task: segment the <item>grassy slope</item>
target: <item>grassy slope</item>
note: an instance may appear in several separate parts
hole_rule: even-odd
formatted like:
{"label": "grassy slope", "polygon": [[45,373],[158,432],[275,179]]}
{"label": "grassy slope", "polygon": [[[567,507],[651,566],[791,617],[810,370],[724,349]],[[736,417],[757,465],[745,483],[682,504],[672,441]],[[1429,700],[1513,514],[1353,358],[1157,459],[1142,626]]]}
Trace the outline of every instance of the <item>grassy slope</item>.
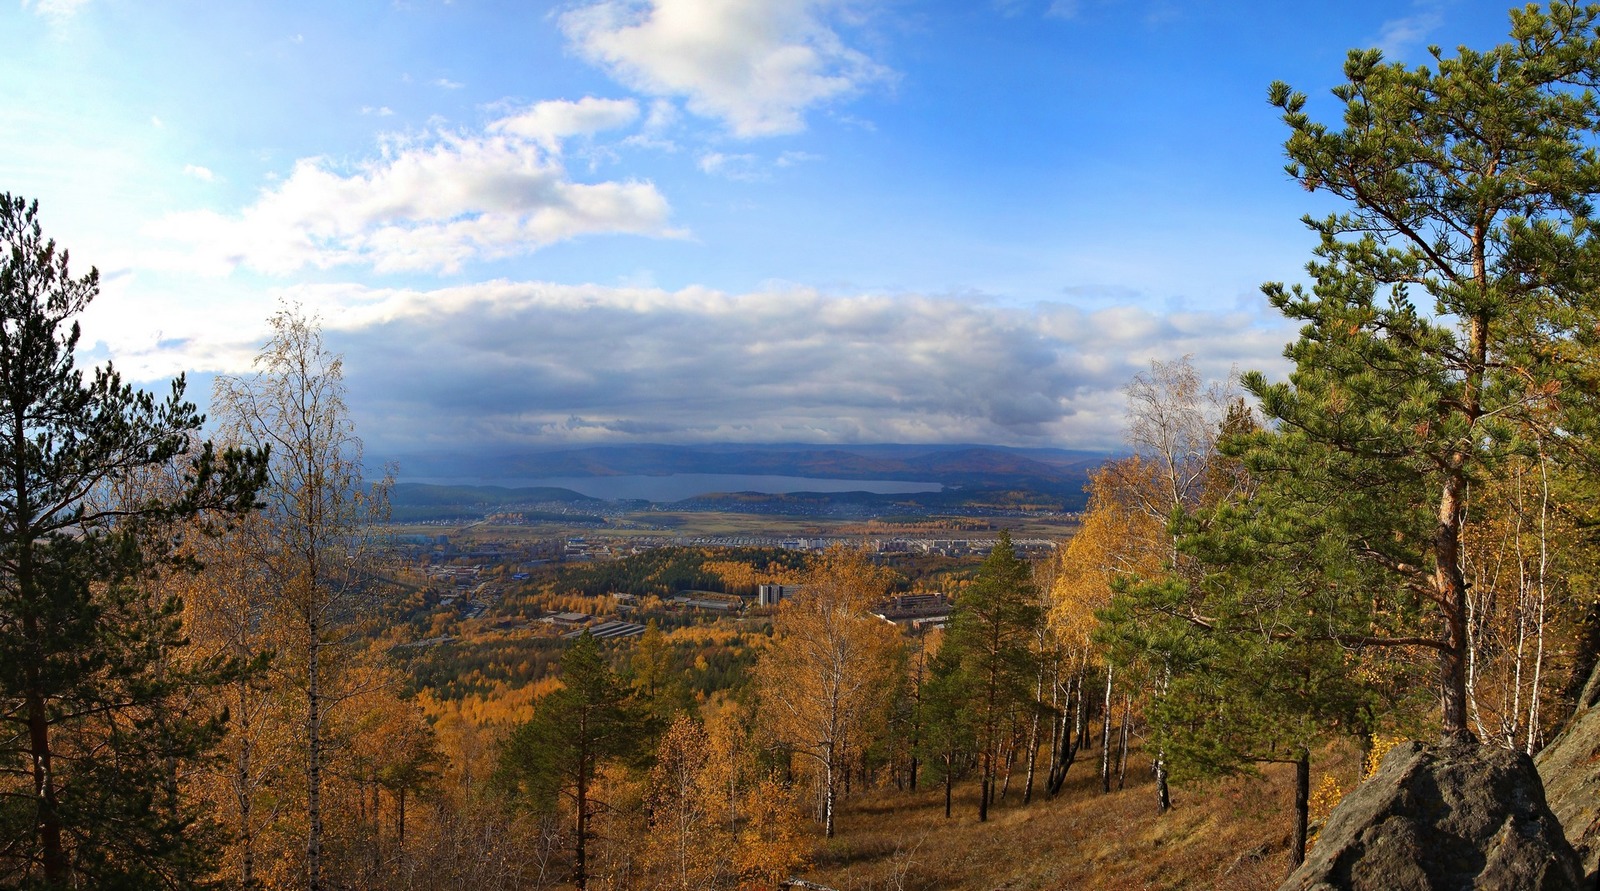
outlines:
{"label": "grassy slope", "polygon": [[[1096,764],[1076,764],[1060,797],[1021,806],[1016,788],[983,825],[976,822],[976,790],[972,782],[957,787],[954,817],[944,819],[942,789],[916,793],[876,792],[849,799],[838,822],[838,834],[803,878],[843,891],[966,889],[1021,891],[1212,888],[1239,891],[1275,888],[1287,874],[1292,806],[1292,767],[1270,765],[1261,777],[1242,777],[1174,791],[1175,806],[1166,816],[1156,816],[1148,760],[1137,757],[1130,763],[1127,788],[1101,794]],[[1313,766],[1313,786],[1327,770],[1349,788],[1358,759],[1347,755]]]}

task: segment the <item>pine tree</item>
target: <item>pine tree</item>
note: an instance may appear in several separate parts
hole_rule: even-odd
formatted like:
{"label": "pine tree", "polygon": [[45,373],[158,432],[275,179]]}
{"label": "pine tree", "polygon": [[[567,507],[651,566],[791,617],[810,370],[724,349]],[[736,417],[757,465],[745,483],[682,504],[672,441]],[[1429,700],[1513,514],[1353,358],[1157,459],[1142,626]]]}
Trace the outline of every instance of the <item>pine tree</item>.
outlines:
{"label": "pine tree", "polygon": [[1555,1],[1546,9],[1513,9],[1511,41],[1481,53],[1465,48],[1448,57],[1434,47],[1434,68],[1386,64],[1377,50],[1351,51],[1334,97],[1343,105],[1343,128],[1330,128],[1305,114],[1306,97],[1277,82],[1269,93],[1290,129],[1288,173],[1308,190],[1326,192],[1345,203],[1346,210],[1306,222],[1320,237],[1311,290],[1268,284],[1266,295],[1285,315],[1302,323],[1301,336],[1285,353],[1296,365],[1289,382],[1273,384],[1257,373],[1243,379],[1279,432],[1258,437],[1244,460],[1253,475],[1306,507],[1284,515],[1309,524],[1302,538],[1337,534],[1346,550],[1381,571],[1379,615],[1409,617],[1398,628],[1343,629],[1346,642],[1424,647],[1438,656],[1443,733],[1470,738],[1466,689],[1468,637],[1462,534],[1469,517],[1469,490],[1535,437],[1574,448],[1586,442],[1595,371],[1591,356],[1600,301],[1600,246],[1589,197],[1600,189],[1600,160],[1592,146],[1600,121],[1600,39],[1595,35],[1600,9]]}
{"label": "pine tree", "polygon": [[922,731],[918,741],[918,750],[934,778],[943,785],[945,818],[952,817],[953,784],[963,774],[975,748],[976,735],[969,706],[973,698],[970,677],[962,671],[962,664],[955,650],[942,646],[933,658],[918,706]]}
{"label": "pine tree", "polygon": [[514,730],[502,750],[497,780],[519,805],[539,813],[555,812],[563,799],[571,802],[574,818],[573,881],[582,890],[590,879],[588,857],[595,806],[593,787],[601,765],[631,756],[648,741],[640,731],[644,718],[631,705],[620,681],[605,660],[594,638],[586,630],[564,654],[560,663],[563,686],[535,702],[534,716]]}
{"label": "pine tree", "polygon": [[1033,587],[1030,566],[1015,553],[1009,534],[1004,531],[980,567],[973,582],[957,596],[944,645],[966,675],[970,699],[967,704],[975,734],[980,777],[979,820],[986,822],[1004,746],[1012,736],[1014,717],[1035,705],[1031,689],[1036,675],[1032,642],[1035,628],[1044,621],[1044,613]]}
{"label": "pine tree", "polygon": [[[0,883],[45,887],[142,887],[191,881],[204,873],[213,848],[201,817],[172,793],[175,776],[215,742],[222,724],[176,708],[179,691],[225,680],[223,659],[184,664],[169,657],[184,644],[180,601],[148,587],[153,574],[176,567],[183,537],[198,528],[178,522],[212,510],[235,512],[253,507],[260,456],[235,452],[219,457],[196,436],[203,419],[183,397],[181,377],[164,401],[129,387],[108,364],[87,376],[74,365],[80,329],[74,319],[98,293],[98,275],[71,276],[67,254],[42,236],[35,203],[0,194],[0,441],[0,727]],[[166,489],[138,485],[138,478],[178,464],[177,485]]]}

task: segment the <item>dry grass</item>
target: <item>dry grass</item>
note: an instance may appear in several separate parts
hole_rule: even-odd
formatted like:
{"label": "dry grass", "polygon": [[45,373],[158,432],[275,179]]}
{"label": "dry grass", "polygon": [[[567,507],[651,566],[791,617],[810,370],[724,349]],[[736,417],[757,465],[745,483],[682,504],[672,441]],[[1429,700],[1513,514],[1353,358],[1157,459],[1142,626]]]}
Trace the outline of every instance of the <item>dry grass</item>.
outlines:
{"label": "dry grass", "polygon": [[[824,846],[806,879],[844,891],[977,891],[1055,891],[1059,889],[1173,889],[1210,888],[1238,891],[1275,888],[1287,874],[1292,820],[1292,766],[1270,765],[1260,777],[1239,777],[1201,786],[1174,789],[1174,808],[1158,817],[1148,760],[1136,759],[1130,766],[1127,788],[1102,794],[1095,765],[1077,764],[1060,796],[1022,806],[1016,788],[983,825],[976,821],[976,790],[972,782],[958,788],[953,818],[945,820],[941,788],[914,793],[876,792],[851,798],[840,815],[836,839]],[[1347,752],[1314,765],[1313,784],[1329,769],[1348,787],[1358,761]]]}

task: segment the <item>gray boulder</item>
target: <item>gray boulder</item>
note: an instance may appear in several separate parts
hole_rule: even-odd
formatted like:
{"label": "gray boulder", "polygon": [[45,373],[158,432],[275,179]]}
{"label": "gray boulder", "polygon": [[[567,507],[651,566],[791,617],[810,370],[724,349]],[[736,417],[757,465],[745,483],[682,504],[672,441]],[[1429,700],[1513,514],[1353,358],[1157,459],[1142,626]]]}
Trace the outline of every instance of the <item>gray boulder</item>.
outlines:
{"label": "gray boulder", "polygon": [[1469,889],[1540,889],[1544,891],[1579,888],[1582,877],[1580,862],[1546,803],[1543,789],[1531,759],[1521,753],[1467,741],[1431,746],[1411,742],[1396,747],[1384,759],[1378,771],[1343,800],[1331,814],[1306,862],[1281,885],[1279,891],[1350,889],[1358,891],[1465,891]]}
{"label": "gray boulder", "polygon": [[1561,733],[1536,756],[1536,765],[1544,785],[1549,806],[1561,823],[1567,839],[1578,852],[1586,875],[1593,878],[1600,869],[1600,707],[1600,669],[1596,669],[1583,689],[1572,716]]}

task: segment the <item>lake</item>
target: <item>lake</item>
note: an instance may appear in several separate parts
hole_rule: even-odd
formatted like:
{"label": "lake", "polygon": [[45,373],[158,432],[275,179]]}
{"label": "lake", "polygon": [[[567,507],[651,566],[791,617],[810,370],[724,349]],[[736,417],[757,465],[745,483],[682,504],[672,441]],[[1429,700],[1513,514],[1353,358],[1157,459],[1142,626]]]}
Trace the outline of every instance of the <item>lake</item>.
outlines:
{"label": "lake", "polygon": [[710,493],[749,492],[780,494],[799,492],[845,492],[860,491],[878,494],[901,494],[942,491],[942,484],[910,481],[825,479],[772,475],[704,474],[677,474],[661,476],[631,475],[595,477],[497,478],[466,477],[438,478],[409,478],[401,481],[438,485],[495,486],[507,488],[551,487],[568,489],[592,497],[610,500],[642,499],[654,502],[672,502]]}

